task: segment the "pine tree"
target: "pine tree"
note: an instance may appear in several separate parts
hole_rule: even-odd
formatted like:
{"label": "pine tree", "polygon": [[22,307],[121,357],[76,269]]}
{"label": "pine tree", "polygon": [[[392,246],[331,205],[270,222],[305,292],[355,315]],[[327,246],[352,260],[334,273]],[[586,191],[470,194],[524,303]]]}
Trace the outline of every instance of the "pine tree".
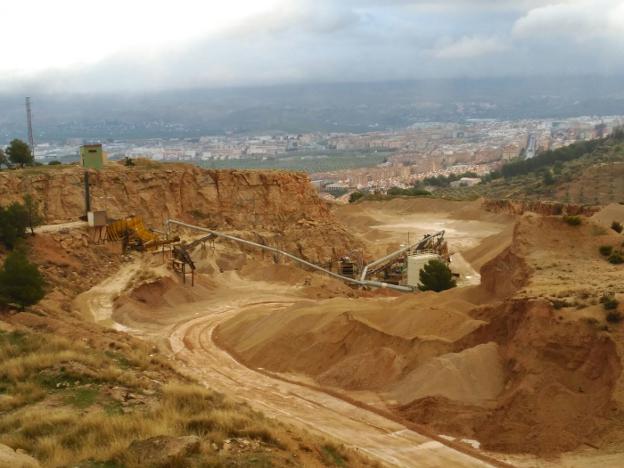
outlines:
{"label": "pine tree", "polygon": [[44,279],[37,266],[29,262],[24,248],[16,248],[8,255],[0,272],[0,305],[15,304],[22,308],[35,304],[41,300],[44,296]]}
{"label": "pine tree", "polygon": [[0,243],[4,244],[9,249],[13,249],[15,246],[19,238],[25,237],[26,228],[29,224],[29,217],[28,212],[24,206],[16,202],[5,208],[0,207]]}
{"label": "pine tree", "polygon": [[438,292],[453,288],[456,284],[450,269],[445,263],[439,260],[430,260],[419,273],[420,284],[419,289],[422,291],[427,291],[429,290]]}
{"label": "pine tree", "polygon": [[25,165],[32,165],[34,161],[31,149],[28,144],[23,141],[18,139],[13,139],[10,143],[6,149],[6,153],[10,161],[14,164],[19,164],[21,168]]}

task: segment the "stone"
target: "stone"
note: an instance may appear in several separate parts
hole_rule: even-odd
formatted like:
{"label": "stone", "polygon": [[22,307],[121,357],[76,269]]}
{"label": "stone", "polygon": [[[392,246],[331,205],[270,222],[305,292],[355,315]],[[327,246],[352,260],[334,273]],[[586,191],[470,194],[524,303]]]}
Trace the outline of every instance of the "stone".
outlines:
{"label": "stone", "polygon": [[175,437],[162,435],[143,440],[133,441],[128,448],[129,454],[142,466],[167,466],[188,456],[197,453],[200,447],[200,439],[196,436]]}
{"label": "stone", "polygon": [[11,447],[1,444],[0,445],[0,467],[23,468],[36,468],[40,467],[39,462],[34,458],[30,456],[22,450],[15,451]]}

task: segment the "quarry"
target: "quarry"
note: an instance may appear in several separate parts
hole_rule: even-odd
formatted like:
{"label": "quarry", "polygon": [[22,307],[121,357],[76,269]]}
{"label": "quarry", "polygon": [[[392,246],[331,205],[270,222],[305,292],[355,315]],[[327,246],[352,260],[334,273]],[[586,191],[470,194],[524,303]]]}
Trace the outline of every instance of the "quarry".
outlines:
{"label": "quarry", "polygon": [[[621,466],[624,462],[624,381],[622,375],[624,332],[620,324],[606,320],[602,297],[624,298],[624,270],[600,256],[601,245],[621,246],[623,237],[609,228],[613,220],[624,221],[624,204],[597,206],[481,199],[466,201],[405,197],[338,205],[321,200],[305,174],[276,171],[209,170],[187,165],[138,161],[132,168],[109,162],[98,168],[65,167],[0,173],[3,204],[20,201],[23,193],[30,193],[40,205],[45,221],[28,241],[35,261],[47,279],[49,291],[40,303],[24,311],[5,312],[0,315],[3,334],[27,330],[58,336],[133,362],[140,352],[155,367],[137,374],[142,394],[123,401],[140,400],[146,409],[167,396],[159,387],[175,377],[222,394],[284,427],[280,446],[261,445],[258,431],[216,442],[209,431],[189,430],[204,450],[222,456],[244,439],[278,466],[575,466]],[[0,424],[0,444],[25,450],[44,466],[65,466],[86,458],[103,462],[117,453],[113,450],[83,454],[66,444],[59,454],[38,443],[27,444],[6,424]],[[449,266],[456,287],[441,291],[421,291],[420,272],[431,259]],[[5,419],[20,422],[24,411],[55,406],[44,396],[38,401],[0,406]],[[127,384],[82,383],[77,377],[72,389],[99,389],[94,407],[81,407],[82,414],[91,415],[101,399]],[[344,447],[345,456],[322,458],[329,449],[303,448],[302,433]],[[49,366],[85,367],[68,354]],[[145,428],[131,433],[138,442],[153,434]],[[296,461],[279,458],[281,451],[300,455]],[[147,465],[144,457],[126,461],[129,466]],[[128,445],[124,438],[114,450],[124,451]],[[241,457],[239,467],[253,464]],[[576,216],[578,226],[565,221]]]}

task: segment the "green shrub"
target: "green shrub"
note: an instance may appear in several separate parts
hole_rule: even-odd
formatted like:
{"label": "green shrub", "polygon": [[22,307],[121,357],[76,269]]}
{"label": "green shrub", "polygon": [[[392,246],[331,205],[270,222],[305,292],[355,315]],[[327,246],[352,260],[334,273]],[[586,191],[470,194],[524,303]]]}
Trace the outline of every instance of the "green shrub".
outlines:
{"label": "green shrub", "polygon": [[364,197],[364,193],[357,191],[353,192],[352,192],[349,197],[349,203],[353,203],[359,200],[363,197]]}
{"label": "green shrub", "polygon": [[601,297],[600,301],[602,304],[604,309],[607,310],[614,310],[618,308],[619,302],[612,294],[605,294]]}
{"label": "green shrub", "polygon": [[599,249],[600,254],[606,257],[608,257],[612,254],[613,250],[613,247],[608,245],[602,245],[604,246],[600,246]]}
{"label": "green shrub", "polygon": [[22,308],[35,304],[44,297],[44,280],[36,265],[29,262],[24,248],[17,248],[8,255],[0,272],[0,305],[15,304]]}
{"label": "green shrub", "polygon": [[610,228],[618,233],[622,233],[623,229],[624,231],[624,227],[621,222],[613,221]]}
{"label": "green shrub", "polygon": [[397,187],[391,187],[386,193],[390,196],[412,196],[416,197],[423,196],[430,196],[432,192],[419,188],[415,187],[406,189],[404,189]]}
{"label": "green shrub", "polygon": [[49,166],[62,165],[62,163],[60,161],[54,160],[48,163]]}
{"label": "green shrub", "polygon": [[609,263],[616,265],[618,265],[624,263],[624,257],[621,252],[617,251],[615,251],[610,255],[608,259]]}
{"label": "green shrub", "polygon": [[19,239],[25,237],[26,229],[29,225],[29,215],[28,211],[24,205],[18,203],[14,203],[5,208],[0,207],[0,242],[9,249],[13,249],[17,243]]}
{"label": "green shrub", "polygon": [[623,319],[622,315],[619,311],[615,310],[610,310],[606,315],[606,320],[610,323],[618,323]]}
{"label": "green shrub", "polygon": [[430,260],[419,273],[420,284],[419,289],[422,291],[427,291],[429,290],[438,292],[453,288],[456,284],[450,269],[445,263],[439,260]]}
{"label": "green shrub", "polygon": [[582,221],[580,216],[573,216],[567,215],[562,217],[564,218],[563,219],[568,225],[573,226],[578,226],[582,224]]}

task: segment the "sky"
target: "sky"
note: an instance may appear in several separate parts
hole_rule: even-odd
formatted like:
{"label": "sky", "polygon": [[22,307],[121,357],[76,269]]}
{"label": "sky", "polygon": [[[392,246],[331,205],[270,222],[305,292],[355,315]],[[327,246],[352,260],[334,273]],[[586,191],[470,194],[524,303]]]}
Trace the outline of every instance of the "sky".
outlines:
{"label": "sky", "polygon": [[201,0],[108,0],[100,3],[81,0],[0,0],[0,92],[140,92],[174,88],[272,85],[281,83],[374,81],[431,78],[609,75],[624,75],[624,0]]}

